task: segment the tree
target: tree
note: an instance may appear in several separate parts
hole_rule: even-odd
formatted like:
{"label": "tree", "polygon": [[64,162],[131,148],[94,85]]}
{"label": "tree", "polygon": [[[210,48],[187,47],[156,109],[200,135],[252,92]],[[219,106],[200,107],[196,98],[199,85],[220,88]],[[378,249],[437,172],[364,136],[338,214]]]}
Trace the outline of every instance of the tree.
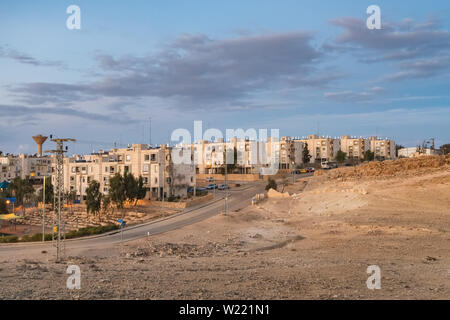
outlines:
{"label": "tree", "polygon": [[366,150],[364,153],[364,155],[363,160],[366,161],[373,161],[375,157],[374,156],[374,152],[369,151],[371,150]]}
{"label": "tree", "polygon": [[16,177],[11,183],[8,188],[16,198],[17,204],[22,205],[23,211],[24,209],[24,201],[29,195],[34,193],[35,191],[33,187],[28,178],[22,179],[20,177]]}
{"label": "tree", "polygon": [[116,173],[116,175],[111,178],[110,181],[109,195],[110,195],[111,202],[115,204],[115,206],[119,209],[123,209],[125,201],[127,200],[127,196],[126,191],[124,177],[118,173]]}
{"label": "tree", "polygon": [[6,214],[8,211],[6,201],[6,194],[4,192],[0,192],[0,214]]}
{"label": "tree", "polygon": [[100,183],[95,180],[92,180],[86,190],[86,199],[87,213],[91,212],[95,215],[95,214],[100,212],[101,206],[102,195],[100,191]]}
{"label": "tree", "polygon": [[345,161],[347,157],[347,153],[343,152],[344,151],[339,150],[336,155],[336,161],[340,163],[344,162]]}
{"label": "tree", "polygon": [[138,194],[138,182],[134,177],[132,173],[126,172],[125,174],[124,172],[123,180],[126,197],[126,201],[130,203],[136,203]]}
{"label": "tree", "polygon": [[137,201],[145,198],[147,191],[145,187],[144,186],[144,182],[142,176],[139,176],[139,178],[137,182],[137,190],[135,206],[137,203]]}
{"label": "tree", "polygon": [[269,177],[268,183],[265,188],[266,191],[267,189],[267,191],[271,189],[277,190],[277,184],[275,180],[270,178]]}
{"label": "tree", "polygon": [[308,147],[308,143],[305,143],[303,150],[302,159],[303,159],[303,163],[305,164],[309,163],[312,156],[310,155]]}
{"label": "tree", "polygon": [[[50,178],[46,178],[45,185],[45,203],[48,204],[53,204],[54,191],[52,183]],[[39,196],[38,194],[39,201],[42,201],[43,199],[43,189],[42,187],[39,191]]]}
{"label": "tree", "polygon": [[450,154],[450,142],[449,144],[445,144],[441,146],[440,146],[439,150],[442,155],[445,155]]}
{"label": "tree", "polygon": [[104,213],[108,213],[109,208],[110,210],[111,203],[111,199],[109,195],[103,195],[102,198],[102,209]]}

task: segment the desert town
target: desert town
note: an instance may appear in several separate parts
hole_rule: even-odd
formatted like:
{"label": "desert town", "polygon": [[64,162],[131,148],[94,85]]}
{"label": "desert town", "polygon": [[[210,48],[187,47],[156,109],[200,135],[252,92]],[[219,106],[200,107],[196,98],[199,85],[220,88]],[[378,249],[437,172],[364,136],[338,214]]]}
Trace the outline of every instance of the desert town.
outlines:
{"label": "desert town", "polygon": [[[343,137],[339,140],[313,135],[304,140],[282,137],[279,143],[279,169],[276,175],[262,177],[250,161],[249,140],[234,141],[236,150],[242,149],[242,166],[223,166],[224,141],[199,143],[191,146],[191,150],[205,152],[204,162],[196,165],[172,163],[170,146],[151,147],[141,144],[82,156],[76,155],[63,158],[63,233],[61,258],[55,262],[55,245],[58,232],[58,219],[54,194],[48,197],[45,205],[40,197],[48,193],[41,188],[45,185],[51,190],[57,181],[55,156],[43,155],[42,144],[46,137],[37,136],[38,150],[37,155],[2,155],[2,193],[12,192],[4,198],[0,250],[2,299],[317,299],[444,299],[450,296],[449,266],[450,188],[450,156],[447,148],[417,148],[406,157],[392,140]],[[105,206],[104,198],[113,195],[114,178],[131,172],[131,177],[141,178],[140,186],[145,192],[139,196],[124,199],[122,206],[113,201]],[[84,281],[80,290],[67,290],[65,268],[72,264],[81,266]],[[369,290],[366,286],[368,265],[379,265],[382,272],[382,290]],[[92,187],[95,183],[102,200],[92,210]],[[32,181],[28,197],[17,184],[23,180]]]}

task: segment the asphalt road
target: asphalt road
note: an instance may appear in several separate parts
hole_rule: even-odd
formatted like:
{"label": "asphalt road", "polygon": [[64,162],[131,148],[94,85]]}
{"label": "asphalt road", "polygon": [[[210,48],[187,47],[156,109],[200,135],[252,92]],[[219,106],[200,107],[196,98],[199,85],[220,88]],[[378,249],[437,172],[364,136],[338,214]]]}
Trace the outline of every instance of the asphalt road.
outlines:
{"label": "asphalt road", "polygon": [[[186,209],[180,213],[173,216],[136,226],[128,227],[123,230],[123,234],[116,232],[86,238],[67,240],[65,242],[65,256],[81,254],[86,254],[109,248],[117,248],[122,243],[153,235],[159,234],[181,228],[204,220],[221,213],[224,211],[225,195],[225,191],[217,191],[215,200],[209,203]],[[6,244],[0,245],[0,259],[7,259],[12,257],[19,258],[24,258],[41,254],[42,251],[53,252],[57,251],[50,241],[45,243],[28,243]],[[251,203],[251,198],[257,194],[264,192],[265,182],[257,182],[245,185],[237,189],[229,190],[228,203],[228,208],[230,211],[244,208]]]}

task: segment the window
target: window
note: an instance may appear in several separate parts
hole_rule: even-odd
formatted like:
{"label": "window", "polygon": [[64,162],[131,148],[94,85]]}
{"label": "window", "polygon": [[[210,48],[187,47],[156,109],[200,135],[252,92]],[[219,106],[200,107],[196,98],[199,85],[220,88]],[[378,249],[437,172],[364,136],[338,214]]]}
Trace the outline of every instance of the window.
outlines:
{"label": "window", "polygon": [[149,170],[149,165],[143,165],[143,172],[148,172]]}
{"label": "window", "polygon": [[72,167],[72,171],[71,169],[72,173],[74,173],[76,172],[76,168],[74,167]]}
{"label": "window", "polygon": [[126,160],[127,162],[131,161],[131,155],[126,155]]}
{"label": "window", "polygon": [[156,161],[156,154],[151,154],[151,159],[152,163],[154,161]]}
{"label": "window", "polygon": [[105,172],[108,172],[108,167],[105,167]]}
{"label": "window", "polygon": [[144,155],[144,161],[150,161],[150,155],[146,155],[148,154]]}

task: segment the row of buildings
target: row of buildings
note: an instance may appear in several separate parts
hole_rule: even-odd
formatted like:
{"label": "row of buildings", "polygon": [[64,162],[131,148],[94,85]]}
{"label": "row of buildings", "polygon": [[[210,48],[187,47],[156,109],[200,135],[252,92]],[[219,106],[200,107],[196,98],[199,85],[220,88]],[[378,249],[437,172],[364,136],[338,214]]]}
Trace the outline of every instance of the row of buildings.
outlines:
{"label": "row of buildings", "polygon": [[[134,144],[126,148],[116,148],[86,155],[75,155],[64,158],[64,187],[66,192],[74,192],[81,201],[86,196],[86,189],[92,180],[99,181],[101,190],[104,194],[108,193],[110,179],[117,173],[131,172],[135,177],[142,176],[148,192],[148,198],[159,199],[163,196],[186,196],[188,188],[196,186],[196,174],[208,174],[223,173],[227,150],[232,152],[232,163],[229,173],[258,174],[264,169],[275,165],[277,170],[291,170],[303,165],[303,153],[306,146],[311,157],[309,163],[320,163],[324,161],[334,161],[339,150],[346,153],[348,158],[354,160],[363,160],[365,150],[371,150],[378,159],[395,159],[395,141],[372,137],[367,139],[347,136],[335,138],[311,135],[307,137],[283,137],[275,141],[270,138],[265,142],[252,141],[247,139],[240,139],[209,141],[203,140],[190,145],[169,147],[165,145],[154,147],[144,144]],[[55,156],[41,156],[42,145],[37,145],[40,147],[38,155],[0,156],[0,181],[10,181],[17,177],[28,177],[38,183],[42,182],[43,176],[55,178]],[[184,153],[183,162],[176,159],[180,152]]]}
{"label": "row of buildings", "polygon": [[[284,170],[291,170],[303,165],[303,152],[306,146],[310,156],[309,164],[320,163],[326,161],[330,162],[335,160],[338,151],[342,151],[346,153],[347,159],[354,161],[363,161],[365,152],[369,150],[374,153],[374,158],[379,160],[396,159],[396,145],[394,141],[389,139],[382,139],[375,137],[366,138],[347,136],[343,136],[340,138],[334,138],[315,135],[311,135],[307,137],[283,137],[279,139],[279,143],[276,151],[278,164],[277,169]],[[252,173],[258,173],[261,168],[270,166],[270,159],[273,158],[271,137],[267,142],[257,142],[243,139],[240,140],[235,138],[231,141],[225,142],[221,139],[213,142],[204,140],[192,145],[193,152],[200,161],[196,161],[196,174],[205,174],[222,173],[224,160],[223,150],[229,148],[237,150],[237,158],[241,159],[237,171],[245,174]]]}

